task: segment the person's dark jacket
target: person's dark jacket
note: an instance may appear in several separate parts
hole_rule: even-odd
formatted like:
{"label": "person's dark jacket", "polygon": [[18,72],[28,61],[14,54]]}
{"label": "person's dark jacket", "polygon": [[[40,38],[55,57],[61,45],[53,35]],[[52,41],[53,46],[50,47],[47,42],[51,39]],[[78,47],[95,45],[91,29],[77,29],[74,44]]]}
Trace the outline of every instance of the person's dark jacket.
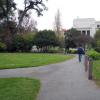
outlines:
{"label": "person's dark jacket", "polygon": [[77,53],[80,54],[84,54],[84,52],[83,48],[79,47],[77,50]]}

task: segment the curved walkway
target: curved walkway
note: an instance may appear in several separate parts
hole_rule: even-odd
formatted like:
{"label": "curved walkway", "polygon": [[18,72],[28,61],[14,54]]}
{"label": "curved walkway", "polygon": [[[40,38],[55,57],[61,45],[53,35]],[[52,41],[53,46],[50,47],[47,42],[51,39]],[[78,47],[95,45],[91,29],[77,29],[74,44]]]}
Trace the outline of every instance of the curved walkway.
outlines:
{"label": "curved walkway", "polygon": [[38,100],[100,100],[100,88],[97,87],[93,81],[88,80],[87,75],[84,71],[83,61],[82,63],[80,63],[77,61],[77,57],[74,58],[74,59],[61,63],[48,65],[46,66],[34,68],[22,68],[12,69],[0,70],[0,77],[25,77],[38,78],[40,79],[42,84],[39,95],[37,99]]}

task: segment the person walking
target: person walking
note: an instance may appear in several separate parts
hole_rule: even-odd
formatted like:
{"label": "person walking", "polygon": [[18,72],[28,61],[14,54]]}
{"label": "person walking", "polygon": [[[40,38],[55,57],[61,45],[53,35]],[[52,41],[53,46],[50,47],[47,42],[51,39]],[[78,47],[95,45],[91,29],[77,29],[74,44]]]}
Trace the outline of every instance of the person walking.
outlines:
{"label": "person walking", "polygon": [[82,55],[84,54],[84,51],[82,47],[81,46],[77,48],[78,58],[78,59],[80,63],[82,59]]}

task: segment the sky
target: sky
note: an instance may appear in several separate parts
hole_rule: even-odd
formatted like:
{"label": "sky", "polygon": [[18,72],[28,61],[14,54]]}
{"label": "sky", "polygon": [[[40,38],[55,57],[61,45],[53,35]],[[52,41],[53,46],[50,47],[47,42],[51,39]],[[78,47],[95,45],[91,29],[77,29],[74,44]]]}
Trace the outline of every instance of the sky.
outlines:
{"label": "sky", "polygon": [[[56,13],[58,9],[60,10],[61,18],[61,24],[63,29],[68,29],[72,27],[73,25],[73,20],[76,18],[95,18],[95,20],[100,21],[100,13],[99,15],[100,9],[100,0],[47,0],[49,1],[44,4],[48,7],[48,11],[45,11],[43,12],[43,16],[37,17],[36,12],[33,11],[32,14],[33,19],[35,19],[36,20],[38,25],[37,26],[38,29],[40,30],[49,29],[53,29],[54,25],[54,21]],[[16,5],[20,8],[24,7],[22,5],[23,0],[13,0],[18,4]],[[44,1],[46,0],[42,0]]]}

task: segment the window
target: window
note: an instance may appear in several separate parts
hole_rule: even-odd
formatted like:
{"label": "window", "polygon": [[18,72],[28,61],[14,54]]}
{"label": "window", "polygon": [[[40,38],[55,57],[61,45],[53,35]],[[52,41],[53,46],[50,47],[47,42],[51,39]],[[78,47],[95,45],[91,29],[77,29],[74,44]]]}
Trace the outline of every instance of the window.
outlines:
{"label": "window", "polygon": [[87,30],[87,36],[90,36],[90,30]]}
{"label": "window", "polygon": [[84,29],[82,32],[82,35],[86,35],[86,31]]}
{"label": "window", "polygon": [[81,33],[81,31],[78,32]]}
{"label": "window", "polygon": [[97,25],[97,29],[98,27],[99,29],[100,25]]}

